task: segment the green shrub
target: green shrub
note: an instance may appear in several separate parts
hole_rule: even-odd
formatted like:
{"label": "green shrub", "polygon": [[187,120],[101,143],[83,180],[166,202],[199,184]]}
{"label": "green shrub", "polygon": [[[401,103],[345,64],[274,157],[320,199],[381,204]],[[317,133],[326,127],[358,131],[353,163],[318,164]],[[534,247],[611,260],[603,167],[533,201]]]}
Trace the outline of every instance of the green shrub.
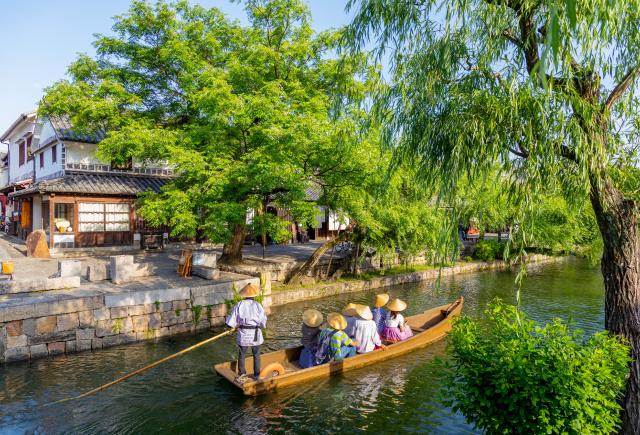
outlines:
{"label": "green shrub", "polygon": [[530,320],[520,311],[520,325],[517,320],[515,307],[496,300],[487,307],[488,322],[477,322],[466,317],[456,320],[449,336],[448,350],[453,360],[447,364],[448,370],[445,390],[450,406],[464,415],[468,421],[486,433],[527,433],[531,434],[564,433],[582,434],[613,433],[620,423],[619,413],[621,409],[617,402],[623,392],[629,359],[628,347],[618,338],[603,332],[585,340],[579,331],[573,331],[564,323],[557,319],[543,327]]}
{"label": "green shrub", "polygon": [[496,259],[502,259],[506,243],[500,243],[494,240],[480,240],[476,245],[473,257],[482,261],[492,261]]}
{"label": "green shrub", "polygon": [[[225,299],[224,303],[229,311],[236,305],[244,299],[240,296],[235,282],[232,286],[232,299]],[[264,294],[262,288],[260,294],[253,299],[262,305],[264,298]]]}
{"label": "green shrub", "polygon": [[470,256],[464,256],[462,259],[463,261],[468,262],[472,262],[473,260],[474,259]]}

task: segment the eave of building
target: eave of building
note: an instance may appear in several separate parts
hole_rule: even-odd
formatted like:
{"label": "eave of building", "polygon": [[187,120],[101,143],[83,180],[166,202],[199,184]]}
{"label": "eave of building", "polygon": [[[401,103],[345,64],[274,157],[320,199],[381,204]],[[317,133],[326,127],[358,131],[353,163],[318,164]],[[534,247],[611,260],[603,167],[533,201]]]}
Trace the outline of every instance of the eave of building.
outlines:
{"label": "eave of building", "polygon": [[34,111],[32,112],[22,113],[6,131],[0,137],[0,141],[5,142],[11,134],[16,128],[24,122],[31,119],[35,120],[36,112]]}

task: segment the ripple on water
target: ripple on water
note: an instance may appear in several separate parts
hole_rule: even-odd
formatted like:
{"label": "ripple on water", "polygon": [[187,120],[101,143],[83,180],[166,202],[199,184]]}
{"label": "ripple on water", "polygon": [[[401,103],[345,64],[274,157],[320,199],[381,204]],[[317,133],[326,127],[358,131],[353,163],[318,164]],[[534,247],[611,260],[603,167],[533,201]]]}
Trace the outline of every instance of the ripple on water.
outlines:
{"label": "ripple on water", "polygon": [[[178,337],[25,363],[0,366],[0,432],[85,433],[266,433],[290,432],[301,433],[355,433],[359,432],[394,433],[402,432],[467,433],[475,431],[459,414],[452,414],[439,400],[440,385],[438,372],[433,362],[436,356],[444,356],[444,343],[362,369],[255,398],[245,398],[212,371],[212,364],[237,357],[234,340],[230,337],[166,363],[114,387],[82,400],[49,407],[39,406],[51,401],[81,393],[188,346],[211,335],[205,333]],[[554,317],[573,318],[577,326],[589,333],[600,330],[604,321],[602,281],[597,269],[579,261],[531,266],[522,293],[522,302],[529,315],[536,320],[547,321]],[[497,296],[512,302],[514,298],[514,274],[506,272],[487,272],[443,278],[440,288],[431,282],[388,289],[390,294],[408,301],[408,315],[451,300],[461,294],[466,297],[464,313],[481,320],[484,306]],[[301,313],[305,308],[314,307],[325,313],[339,310],[348,302],[371,303],[375,290],[276,307],[269,319],[265,352],[298,344]]]}

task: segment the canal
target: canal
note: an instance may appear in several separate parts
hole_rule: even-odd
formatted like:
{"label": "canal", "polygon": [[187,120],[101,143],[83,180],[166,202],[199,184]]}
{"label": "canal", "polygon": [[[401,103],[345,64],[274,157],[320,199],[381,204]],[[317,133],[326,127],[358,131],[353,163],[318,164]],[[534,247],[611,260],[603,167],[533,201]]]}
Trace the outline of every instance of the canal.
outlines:
{"label": "canal", "polygon": [[[91,397],[48,407],[42,405],[55,400],[83,392],[207,337],[210,333],[177,337],[24,363],[0,366],[0,433],[221,433],[332,433],[385,432],[474,433],[473,428],[463,418],[441,405],[438,398],[439,380],[433,360],[444,355],[444,342],[393,360],[327,379],[290,388],[274,394],[246,399],[214,374],[212,364],[234,358],[236,353],[235,341],[229,337],[160,366]],[[571,259],[564,262],[530,266],[522,294],[522,304],[531,317],[542,322],[555,317],[573,320],[576,326],[590,333],[600,330],[604,321],[602,280],[598,269],[581,260]],[[445,278],[438,289],[433,282],[388,289],[389,293],[408,301],[408,315],[454,300],[461,293],[466,299],[464,314],[481,319],[484,306],[496,296],[512,302],[514,273],[492,271]],[[338,310],[348,302],[372,303],[374,291],[275,307],[268,321],[266,352],[297,344],[302,309],[313,307],[325,313]]]}

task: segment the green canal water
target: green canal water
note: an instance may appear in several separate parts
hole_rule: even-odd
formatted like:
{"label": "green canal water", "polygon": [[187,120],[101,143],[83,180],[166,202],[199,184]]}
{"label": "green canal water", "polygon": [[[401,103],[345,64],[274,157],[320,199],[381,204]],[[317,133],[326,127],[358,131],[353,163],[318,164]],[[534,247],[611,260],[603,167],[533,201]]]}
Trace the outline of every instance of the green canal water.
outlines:
{"label": "green canal water", "polygon": [[[41,360],[0,366],[0,433],[278,433],[405,433],[409,432],[446,433],[474,433],[473,427],[441,404],[438,399],[439,380],[433,361],[435,357],[444,355],[444,342],[389,361],[323,380],[297,386],[266,396],[246,399],[213,373],[212,364],[236,357],[235,341],[230,337],[190,353],[91,397],[48,407],[41,407],[45,403],[83,392],[207,337],[210,333],[184,336]],[[574,320],[576,326],[590,333],[600,330],[603,324],[603,284],[598,270],[579,259],[559,263],[530,266],[521,301],[531,317],[543,322],[555,317]],[[497,296],[512,302],[514,274],[509,272],[482,272],[443,279],[440,289],[431,282],[389,289],[389,293],[408,301],[408,315],[451,301],[461,293],[466,299],[464,314],[481,319],[484,305]],[[301,310],[313,306],[325,313],[339,309],[348,301],[370,303],[376,291],[292,304],[274,309],[268,321],[266,352],[297,344]]]}

